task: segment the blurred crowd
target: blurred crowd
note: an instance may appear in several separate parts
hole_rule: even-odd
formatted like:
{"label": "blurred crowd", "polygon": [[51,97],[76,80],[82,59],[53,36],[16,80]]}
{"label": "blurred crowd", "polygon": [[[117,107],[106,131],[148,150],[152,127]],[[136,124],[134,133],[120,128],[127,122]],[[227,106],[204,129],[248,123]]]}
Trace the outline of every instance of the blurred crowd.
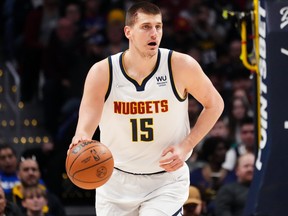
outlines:
{"label": "blurred crowd", "polygon": [[[75,129],[79,105],[86,75],[90,67],[96,62],[128,48],[127,41],[123,33],[123,29],[125,21],[125,10],[135,1],[129,0],[33,0],[26,1],[18,0],[6,0],[1,3],[1,16],[0,20],[2,55],[2,59],[11,61],[17,69],[21,78],[21,101],[28,103],[37,100],[42,104],[45,127],[53,139],[51,146],[44,146],[29,155],[40,154],[39,168],[46,186],[63,200],[63,184],[55,185],[55,179],[62,181],[64,169],[66,151],[69,145]],[[152,2],[158,5],[162,11],[164,28],[161,47],[176,50],[192,56],[198,61],[224,99],[225,107],[223,114],[214,127],[203,141],[197,146],[188,162],[191,174],[191,185],[199,189],[202,199],[201,203],[205,202],[205,209],[201,211],[201,215],[222,215],[215,210],[216,193],[223,185],[236,182],[238,177],[236,170],[239,157],[248,153],[254,153],[255,149],[254,112],[254,74],[244,67],[240,59],[241,49],[241,41],[237,17],[223,18],[223,10],[238,11],[247,11],[253,9],[252,0],[220,0],[216,1],[200,0],[156,0]],[[189,97],[189,111],[191,126],[196,122],[196,116],[201,112],[201,107],[194,98]],[[95,133],[95,139],[99,138],[99,129]],[[47,163],[49,156],[51,164]],[[0,168],[3,173],[1,163]]]}

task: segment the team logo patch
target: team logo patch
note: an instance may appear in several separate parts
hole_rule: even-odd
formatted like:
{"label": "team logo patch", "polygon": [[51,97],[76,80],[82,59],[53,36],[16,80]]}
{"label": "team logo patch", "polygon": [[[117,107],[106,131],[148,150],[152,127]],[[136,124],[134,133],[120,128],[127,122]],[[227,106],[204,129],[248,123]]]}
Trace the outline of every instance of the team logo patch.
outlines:
{"label": "team logo patch", "polygon": [[156,76],[157,85],[160,87],[162,86],[166,86],[167,82],[167,76],[166,75],[162,75],[160,76]]}

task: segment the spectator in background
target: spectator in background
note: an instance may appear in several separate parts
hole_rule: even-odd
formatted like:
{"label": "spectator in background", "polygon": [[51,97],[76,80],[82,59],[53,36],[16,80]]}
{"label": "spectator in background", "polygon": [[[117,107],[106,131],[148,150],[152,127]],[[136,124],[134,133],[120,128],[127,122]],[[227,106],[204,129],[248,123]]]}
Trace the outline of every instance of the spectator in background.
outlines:
{"label": "spectator in background", "polygon": [[[28,0],[30,1],[16,0],[2,0],[3,8],[0,8],[1,12],[0,19],[1,19],[0,24],[1,28],[2,28],[1,24],[3,24],[3,30],[1,29],[0,37],[3,32],[3,50],[5,54],[4,58],[11,61],[17,65],[20,55],[21,57],[21,52],[20,52],[23,41],[23,34],[24,26],[27,14],[34,8],[38,6],[39,1],[34,1]],[[0,5],[1,7],[1,2]]]}
{"label": "spectator in background", "polygon": [[231,78],[236,74],[238,75],[238,71],[244,73],[244,74],[248,71],[244,66],[240,58],[241,53],[241,49],[242,43],[241,45],[241,40],[238,35],[238,37],[233,38],[224,46],[222,51],[221,52],[219,57],[219,61],[215,64],[216,68],[228,77]]}
{"label": "spectator in background", "polygon": [[240,127],[242,120],[251,116],[251,111],[250,113],[251,107],[249,103],[245,98],[233,97],[230,102],[230,108],[229,112],[227,116],[228,124],[230,132],[230,139],[237,143],[241,142],[240,133]]}
{"label": "spectator in background", "polygon": [[60,147],[61,146],[55,146],[54,142],[51,138],[48,142],[44,142],[34,147],[30,147],[22,151],[22,157],[27,158],[31,158],[36,157],[37,162],[39,166],[39,169],[41,174],[41,178],[49,190],[50,190],[50,186],[56,185],[55,184],[55,179],[52,178],[52,175],[53,171],[57,168],[53,168],[49,165],[51,164],[51,160],[53,160],[54,155],[55,155]]}
{"label": "spectator in background", "polygon": [[[214,66],[216,71],[218,71],[218,74],[223,76],[223,82],[225,83],[225,87],[224,91],[226,95],[225,101],[229,106],[229,98],[232,97],[235,90],[241,89],[245,90],[250,97],[252,90],[252,85],[251,72],[244,66],[240,57],[241,55],[241,45],[242,47],[240,36],[231,39],[225,44],[219,53],[218,60]],[[227,106],[225,112],[227,112],[232,107]]]}
{"label": "spectator in background", "polygon": [[11,196],[12,188],[13,188],[15,184],[19,183],[19,180],[17,176],[17,167],[18,163],[17,154],[15,150],[11,145],[5,144],[0,146],[0,175],[1,185],[5,193],[8,198]]}
{"label": "spectator in background", "polygon": [[20,69],[21,67],[21,95],[24,102],[33,100],[36,95],[37,97],[38,89],[39,74],[42,67],[42,56],[43,50],[47,45],[49,38],[53,28],[55,28],[56,23],[59,17],[59,9],[58,0],[44,0],[42,5],[40,5],[29,12],[25,24],[23,35],[24,40],[23,49],[26,51],[23,54]]}
{"label": "spectator in background", "polygon": [[174,49],[175,48],[174,37],[175,31],[174,33],[173,19],[174,21],[173,16],[174,12],[173,8],[163,5],[164,6],[160,8],[162,15],[162,20],[163,24],[165,27],[163,30],[163,34],[161,44],[163,46],[161,47]]}
{"label": "spectator in background", "polygon": [[245,206],[247,198],[250,185],[253,178],[254,165],[255,157],[253,153],[247,153],[240,156],[238,160],[236,171],[237,178],[237,182],[232,183],[228,184],[222,186],[217,193],[215,200],[215,216],[241,216]]}
{"label": "spectator in background", "polygon": [[83,28],[81,21],[82,23],[82,14],[81,5],[80,3],[72,2],[68,2],[64,7],[64,17],[68,19],[73,23],[75,27],[75,31],[78,36],[79,34],[79,37],[82,37],[83,31],[84,31]]}
{"label": "spectator in background", "polygon": [[44,191],[40,188],[36,186],[37,187],[27,187],[23,192],[22,206],[25,207],[26,212],[25,215],[26,216],[53,216],[52,214],[46,213],[42,213],[44,212],[43,210],[47,204],[47,196],[45,191]]}
{"label": "spectator in background", "polygon": [[202,200],[200,192],[198,188],[193,186],[190,186],[189,189],[189,196],[186,202],[184,203],[183,208],[183,216],[204,216],[205,208],[205,204]]}
{"label": "spectator in background", "polygon": [[56,28],[52,33],[47,47],[44,51],[43,58],[43,68],[45,79],[43,90],[43,97],[45,125],[48,130],[52,135],[54,137],[58,129],[61,115],[61,109],[66,102],[73,98],[80,98],[82,86],[84,81],[84,75],[79,69],[78,61],[82,55],[83,52],[81,40],[76,34],[74,25],[69,18],[62,18],[58,20]]}
{"label": "spectator in background", "polygon": [[64,209],[61,203],[58,198],[53,193],[49,192],[45,185],[40,181],[41,173],[40,173],[38,164],[35,157],[30,158],[26,158],[28,159],[22,157],[20,163],[19,162],[18,176],[20,183],[14,186],[12,190],[12,198],[14,203],[21,207],[23,212],[25,212],[25,208],[22,204],[22,199],[23,201],[24,194],[23,194],[25,189],[31,187],[38,187],[40,188],[47,193],[47,198],[48,202],[47,206],[43,209],[43,213],[50,213],[55,216],[65,216],[66,214]]}
{"label": "spectator in background", "polygon": [[203,3],[197,7],[195,11],[195,23],[194,27],[195,37],[195,44],[201,49],[202,55],[202,61],[203,65],[200,66],[204,67],[207,71],[213,71],[213,65],[217,62],[218,58],[217,53],[219,48],[223,43],[225,36],[221,28],[216,21],[215,13],[208,5],[208,3]]}
{"label": "spectator in background", "polygon": [[214,126],[210,131],[208,134],[208,137],[220,137],[226,140],[228,144],[229,148],[230,147],[234,144],[234,139],[233,141],[230,137],[230,129],[228,125],[228,123],[227,116],[226,116],[222,114],[222,115],[218,120]]}
{"label": "spectator in background", "polygon": [[170,15],[172,15],[172,19],[175,19],[178,13],[179,14],[180,14],[182,10],[186,8],[188,4],[189,1],[183,1],[167,0],[160,0],[158,1],[157,1],[160,8],[165,7],[170,8],[172,9],[174,13],[172,14]]}
{"label": "spectator in background", "polygon": [[208,134],[209,137],[221,137],[227,140],[229,140],[229,129],[227,121],[226,116],[222,115],[217,121],[213,127]]}
{"label": "spectator in background", "polygon": [[105,33],[106,19],[104,11],[102,9],[103,5],[103,1],[99,0],[86,0],[84,3],[84,8],[82,21],[83,35],[82,35],[84,39],[89,40],[93,40],[100,44],[105,42],[105,36],[104,38]]}
{"label": "spectator in background", "polygon": [[249,99],[248,95],[247,94],[247,93],[244,88],[237,88],[239,89],[235,89],[233,92],[233,97],[243,98],[248,101],[251,102]]}
{"label": "spectator in background", "polygon": [[226,153],[228,149],[228,145],[227,140],[220,137],[212,137],[210,138],[206,138],[203,143],[197,159],[197,163],[202,162],[204,165],[193,170],[190,174],[190,185],[195,186],[200,189],[203,194],[203,199],[207,204],[207,213],[213,213],[214,209],[214,204],[213,202],[215,198],[217,191],[224,185],[228,183],[236,181],[235,173],[229,170],[229,172],[222,168],[222,163],[224,162]]}
{"label": "spectator in background", "polygon": [[191,42],[194,42],[194,32],[192,28],[188,18],[184,16],[180,16],[179,14],[173,21],[173,32],[174,30],[173,39],[173,45],[175,50],[181,52],[187,52],[189,47],[187,45],[191,44]]}
{"label": "spectator in background", "polygon": [[242,89],[246,91],[247,98],[249,98],[250,99],[253,95],[253,80],[251,79],[252,75],[250,72],[244,69],[240,69],[236,70],[236,68],[230,76],[229,76],[227,81],[229,81],[231,85],[232,96],[234,93],[234,92],[238,90],[238,89]]}
{"label": "spectator in background", "polygon": [[254,121],[252,117],[247,117],[241,121],[240,128],[240,142],[238,143],[234,143],[227,152],[225,161],[222,165],[223,168],[227,170],[234,170],[238,157],[246,153],[250,153],[255,154],[256,149],[255,136],[255,132],[254,127],[255,129]]}
{"label": "spectator in background", "polygon": [[7,200],[3,189],[4,188],[0,187],[0,216],[22,216],[22,214],[18,206]]}
{"label": "spectator in background", "polygon": [[107,56],[118,53],[119,52],[128,48],[128,42],[124,35],[124,31],[123,31],[125,19],[125,12],[119,9],[112,9],[108,14],[108,21],[106,31],[107,40],[107,44],[104,49],[104,55]]}
{"label": "spectator in background", "polygon": [[188,48],[187,53],[187,54],[191,56],[201,65],[203,64],[202,61],[202,54],[200,48],[194,45],[192,45]]}

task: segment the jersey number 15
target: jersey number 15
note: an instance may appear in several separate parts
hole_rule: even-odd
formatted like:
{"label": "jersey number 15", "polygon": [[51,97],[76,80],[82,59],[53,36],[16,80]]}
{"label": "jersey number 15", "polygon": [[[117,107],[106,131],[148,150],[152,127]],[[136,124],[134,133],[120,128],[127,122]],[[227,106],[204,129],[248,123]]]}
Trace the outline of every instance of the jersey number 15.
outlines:
{"label": "jersey number 15", "polygon": [[153,123],[153,119],[151,118],[145,118],[141,119],[130,119],[132,130],[132,141],[135,142],[142,141],[146,142],[153,141],[154,139]]}

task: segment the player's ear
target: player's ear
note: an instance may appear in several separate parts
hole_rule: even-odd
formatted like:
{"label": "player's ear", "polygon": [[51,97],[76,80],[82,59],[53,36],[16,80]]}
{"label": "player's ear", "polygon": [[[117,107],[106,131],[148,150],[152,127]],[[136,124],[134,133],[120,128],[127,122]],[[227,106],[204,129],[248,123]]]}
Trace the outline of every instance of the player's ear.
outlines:
{"label": "player's ear", "polygon": [[127,26],[125,26],[124,29],[124,33],[127,39],[129,39],[131,36],[131,27]]}

